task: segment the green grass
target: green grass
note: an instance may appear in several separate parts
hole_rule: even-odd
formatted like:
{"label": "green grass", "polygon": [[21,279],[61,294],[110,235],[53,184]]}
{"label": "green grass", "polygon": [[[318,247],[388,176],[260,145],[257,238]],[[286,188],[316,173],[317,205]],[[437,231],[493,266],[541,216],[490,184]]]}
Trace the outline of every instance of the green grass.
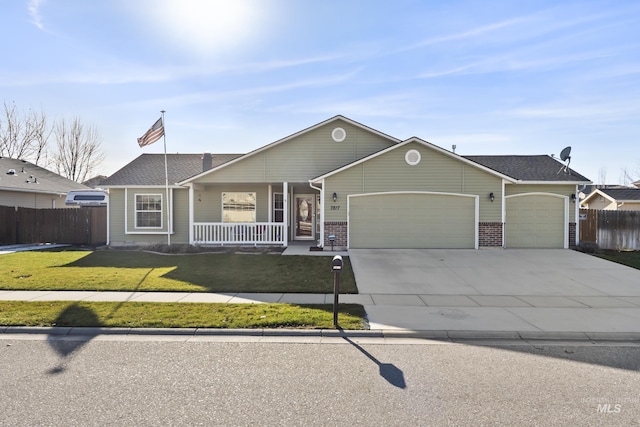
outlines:
{"label": "green grass", "polygon": [[[247,304],[164,303],[112,302],[65,302],[61,301],[45,302],[0,301],[0,325],[9,326],[23,326],[120,327],[143,328],[289,328],[322,329],[333,328],[333,313],[332,305]],[[364,308],[359,305],[344,304],[339,306],[338,324],[344,329],[363,329]]]}
{"label": "green grass", "polygon": [[622,252],[616,251],[608,251],[610,250],[600,253],[596,255],[600,257],[614,262],[632,267],[640,270],[640,251],[626,251]]}
{"label": "green grass", "polygon": [[[103,250],[99,251],[60,250],[20,252],[2,256],[0,267],[0,290],[85,290],[108,291],[178,291],[187,292],[326,293],[333,293],[333,275],[331,271],[331,257],[301,256],[285,256],[269,254],[247,254],[213,253],[178,255],[165,255],[136,251]],[[358,293],[349,259],[345,258],[344,268],[341,274],[341,293]]]}

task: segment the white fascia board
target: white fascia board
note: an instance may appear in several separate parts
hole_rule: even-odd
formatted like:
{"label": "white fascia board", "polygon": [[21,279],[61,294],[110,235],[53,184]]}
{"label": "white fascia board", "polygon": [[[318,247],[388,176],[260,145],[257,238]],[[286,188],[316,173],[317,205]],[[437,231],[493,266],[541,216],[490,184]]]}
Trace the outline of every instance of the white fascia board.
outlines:
{"label": "white fascia board", "polygon": [[544,185],[573,185],[592,184],[592,181],[538,181],[516,180],[512,183],[519,184],[523,184]]}
{"label": "white fascia board", "polygon": [[339,173],[352,167],[360,164],[387,153],[393,150],[398,149],[408,144],[415,142],[444,155],[491,174],[509,182],[516,183],[515,179],[480,164],[467,159],[459,155],[416,137],[412,137],[402,142],[383,150],[377,152],[371,155],[330,172],[315,178],[309,181],[314,183],[322,181],[326,178]]}
{"label": "white fascia board", "polygon": [[[66,192],[49,191],[43,190],[36,190],[22,189],[7,187],[0,187],[0,191],[7,191],[25,193],[29,193],[46,194],[51,195],[66,196]],[[77,190],[83,190],[81,189],[74,189]],[[71,191],[75,191],[73,190],[68,190]],[[38,184],[33,184],[36,185]]]}
{"label": "white fascia board", "polygon": [[[109,189],[130,189],[136,188],[163,189],[167,187],[164,185],[113,185],[109,186],[103,186],[100,188]],[[186,189],[187,187],[175,184],[169,185],[169,189]]]}
{"label": "white fascia board", "polygon": [[304,134],[335,121],[340,120],[387,139],[396,144],[402,140],[390,136],[374,129],[340,115],[338,115],[329,119],[307,128],[290,135],[286,137],[266,145],[259,148],[216,167],[200,173],[196,175],[178,183],[180,186],[190,182],[229,166],[244,159],[255,155]]}
{"label": "white fascia board", "polygon": [[604,197],[612,203],[615,203],[616,201],[615,199],[603,192],[598,189],[596,189],[591,193],[586,197],[586,198],[581,201],[581,205],[583,203],[588,203],[590,199],[594,198],[597,195]]}

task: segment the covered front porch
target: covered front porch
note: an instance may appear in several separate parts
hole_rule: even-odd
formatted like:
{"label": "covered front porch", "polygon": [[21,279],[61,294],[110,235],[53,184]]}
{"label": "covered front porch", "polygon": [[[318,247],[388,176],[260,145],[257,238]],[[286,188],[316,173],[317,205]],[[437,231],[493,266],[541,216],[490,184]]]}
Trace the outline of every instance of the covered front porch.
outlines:
{"label": "covered front porch", "polygon": [[320,201],[320,191],[310,187],[308,183],[290,183],[284,182],[267,184],[263,183],[204,184],[198,183],[191,184],[189,192],[190,220],[190,243],[197,245],[274,245],[287,247],[290,241],[306,241],[311,245],[320,245],[322,228]]}

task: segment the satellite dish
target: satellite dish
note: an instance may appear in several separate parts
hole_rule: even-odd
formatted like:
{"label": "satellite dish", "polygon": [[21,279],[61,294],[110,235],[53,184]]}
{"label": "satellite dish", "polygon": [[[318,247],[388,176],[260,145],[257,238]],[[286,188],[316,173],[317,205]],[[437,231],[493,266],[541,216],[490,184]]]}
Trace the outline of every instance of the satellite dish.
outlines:
{"label": "satellite dish", "polygon": [[571,159],[570,152],[571,154],[571,147],[569,146],[563,149],[560,154],[560,157],[563,162],[566,162],[564,166],[562,166],[558,172],[558,174],[562,171],[563,171],[570,174],[569,166]]}

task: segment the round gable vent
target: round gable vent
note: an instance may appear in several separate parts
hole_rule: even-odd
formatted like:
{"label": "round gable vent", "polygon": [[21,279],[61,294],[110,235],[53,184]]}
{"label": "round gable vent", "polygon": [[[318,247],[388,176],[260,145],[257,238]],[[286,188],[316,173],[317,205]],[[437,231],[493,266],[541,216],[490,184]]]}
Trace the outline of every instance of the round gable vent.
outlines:
{"label": "round gable vent", "polygon": [[342,128],[338,127],[334,129],[333,130],[331,134],[332,135],[332,139],[336,142],[341,142],[345,140],[346,136],[346,131]]}
{"label": "round gable vent", "polygon": [[421,159],[421,155],[417,150],[413,149],[407,151],[405,155],[405,159],[406,163],[412,166],[417,164],[420,163]]}

